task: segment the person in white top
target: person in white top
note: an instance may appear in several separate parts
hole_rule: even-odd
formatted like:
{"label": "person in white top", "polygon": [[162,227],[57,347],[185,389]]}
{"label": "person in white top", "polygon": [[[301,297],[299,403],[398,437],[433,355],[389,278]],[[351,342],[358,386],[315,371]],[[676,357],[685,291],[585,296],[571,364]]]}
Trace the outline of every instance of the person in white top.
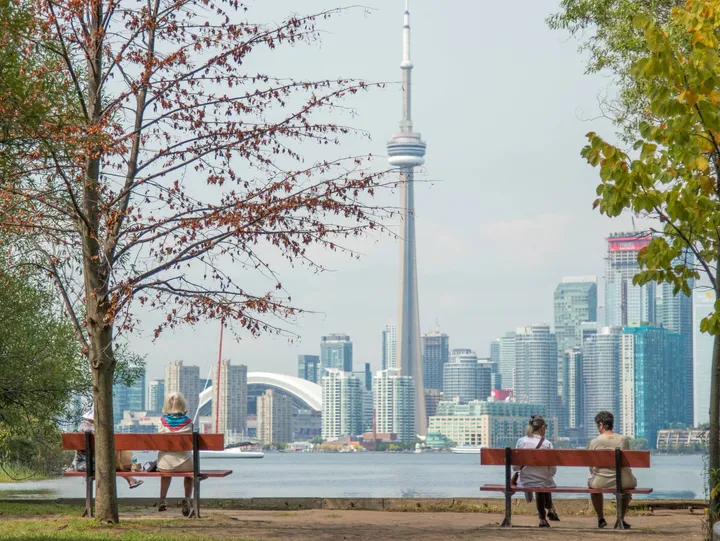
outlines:
{"label": "person in white top", "polygon": [[[523,466],[514,466],[515,471],[519,472],[516,486],[524,488],[555,488],[554,476],[557,472],[557,467]],[[547,424],[542,416],[533,415],[526,430],[526,436],[519,439],[516,445],[516,449],[553,449],[552,443],[545,438]],[[539,527],[549,527],[548,519],[555,521],[560,520],[553,506],[551,493],[536,493],[535,498],[540,522]]]}

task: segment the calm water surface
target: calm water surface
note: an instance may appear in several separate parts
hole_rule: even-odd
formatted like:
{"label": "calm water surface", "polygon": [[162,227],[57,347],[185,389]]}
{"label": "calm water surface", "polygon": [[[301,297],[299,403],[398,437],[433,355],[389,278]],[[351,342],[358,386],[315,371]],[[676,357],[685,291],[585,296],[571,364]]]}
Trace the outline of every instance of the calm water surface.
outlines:
{"label": "calm water surface", "polygon": [[[485,483],[503,483],[504,467],[480,467],[478,455],[441,454],[355,453],[267,453],[263,459],[219,460],[203,460],[203,467],[209,469],[232,469],[234,474],[226,478],[209,480],[202,483],[202,496],[210,498],[289,497],[424,497],[501,497],[496,493],[479,493],[479,486]],[[704,499],[704,462],[702,456],[652,456],[652,468],[634,470],[640,486],[654,488],[653,498]],[[41,482],[31,482],[0,488],[30,490],[44,489],[52,491],[47,497],[84,497],[84,481],[79,478],[62,478]],[[118,479],[119,496],[124,497],[156,497],[159,490],[159,479],[146,479],[144,485],[130,492],[125,481]],[[587,468],[560,468],[556,477],[557,485],[583,486],[587,477]],[[182,485],[179,479],[174,479],[170,496],[180,495]],[[154,455],[140,452],[139,457],[142,461],[150,460]]]}

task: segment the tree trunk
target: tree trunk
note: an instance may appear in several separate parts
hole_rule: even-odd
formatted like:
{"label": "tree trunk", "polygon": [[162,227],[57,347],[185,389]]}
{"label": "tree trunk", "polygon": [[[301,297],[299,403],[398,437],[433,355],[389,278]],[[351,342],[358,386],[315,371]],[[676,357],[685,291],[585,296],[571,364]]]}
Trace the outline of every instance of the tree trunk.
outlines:
{"label": "tree trunk", "polygon": [[112,346],[112,336],[110,328],[104,328],[90,334],[91,350],[90,357],[92,369],[93,391],[95,418],[95,442],[96,464],[95,468],[96,482],[96,517],[103,522],[117,523],[119,519],[116,492],[116,465],[114,441],[114,429],[112,391],[115,364]]}
{"label": "tree trunk", "polygon": [[720,336],[715,336],[712,364],[711,377],[711,384],[709,420],[710,427],[709,434],[709,473],[708,477],[709,481],[710,509],[710,522],[711,528],[720,518],[720,486],[717,485],[720,481]]}

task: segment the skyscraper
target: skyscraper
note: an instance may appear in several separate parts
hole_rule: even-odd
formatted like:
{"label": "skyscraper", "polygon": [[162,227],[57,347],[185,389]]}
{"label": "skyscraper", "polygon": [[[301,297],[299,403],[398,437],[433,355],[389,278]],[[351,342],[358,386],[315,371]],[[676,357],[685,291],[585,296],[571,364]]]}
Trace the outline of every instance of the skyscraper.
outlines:
{"label": "skyscraper", "polygon": [[353,371],[352,373],[361,381],[363,390],[366,391],[372,391],[372,383],[373,375],[371,370],[370,363],[363,363],[363,370]]}
{"label": "skyscraper", "polygon": [[495,363],[500,364],[500,354],[501,348],[500,339],[496,339],[491,342],[490,347],[490,360]]}
{"label": "skyscraper", "polygon": [[547,409],[548,415],[552,418],[557,418],[558,412],[558,380],[557,373],[558,367],[557,346],[555,335],[551,333],[549,325],[542,324],[518,328],[515,339],[515,355],[516,359],[515,382],[515,397],[517,402],[542,405]]}
{"label": "skyscraper", "polygon": [[589,337],[583,345],[582,369],[583,387],[585,398],[584,404],[586,436],[593,439],[597,434],[597,430],[594,420],[595,415],[600,411],[611,411],[615,416],[615,426],[622,426],[620,364],[620,347],[622,327],[601,327],[596,334]]}
{"label": "skyscraper", "polygon": [[597,321],[597,276],[585,276],[583,277],[564,277],[555,289],[554,296],[554,327],[558,348],[559,356],[569,348],[581,345],[581,323]]}
{"label": "skyscraper", "polygon": [[397,335],[397,324],[387,324],[382,332],[382,369],[392,368],[396,367]]}
{"label": "skyscraper", "polygon": [[403,375],[414,379],[414,429],[421,435],[427,434],[427,422],[425,412],[425,404],[423,368],[419,319],[415,223],[414,182],[414,168],[423,164],[426,147],[419,133],[414,132],[411,111],[412,72],[413,66],[410,56],[410,23],[409,0],[406,0],[404,19],[403,42],[403,59],[401,65],[403,77],[403,116],[398,133],[393,134],[392,140],[388,144],[389,165],[400,169],[401,196],[400,211],[402,222],[400,233],[400,277],[399,318],[396,362]]}
{"label": "skyscraper", "polygon": [[424,385],[425,389],[433,389],[442,391],[443,387],[443,369],[449,358],[449,337],[438,330],[427,333],[422,336],[423,364]]}
{"label": "skyscraper", "polygon": [[577,347],[573,347],[565,351],[563,354],[565,360],[563,364],[567,371],[567,377],[564,382],[563,397],[565,397],[565,403],[567,410],[567,427],[570,429],[578,429],[584,427],[585,420],[584,409],[583,366],[583,353],[581,348]]}
{"label": "skyscraper", "polygon": [[199,403],[200,382],[199,371],[199,367],[195,366],[184,366],[182,361],[174,361],[165,367],[165,396],[175,392],[180,392],[185,398],[188,409],[188,416],[194,419]]}
{"label": "skyscraper", "polygon": [[247,403],[248,399],[247,370],[246,365],[232,365],[230,360],[223,360],[220,365],[220,384],[217,383],[218,370],[213,369],[212,377],[213,397],[212,407],[213,423],[217,418],[217,426],[213,428],[220,434],[230,434],[245,435],[247,430]]}
{"label": "skyscraper", "polygon": [[261,396],[257,398],[257,436],[263,444],[276,443],[287,443],[293,441],[292,417],[293,413],[293,407],[292,398],[284,394],[272,389],[268,389]]}
{"label": "skyscraper", "polygon": [[114,424],[118,424],[122,419],[124,411],[143,411],[145,408],[146,386],[146,373],[144,368],[138,375],[138,376],[132,384],[128,386],[121,383],[117,383],[113,385],[113,416]]}
{"label": "skyscraper", "polygon": [[316,355],[298,355],[298,378],[306,380],[318,384],[320,381],[321,373],[321,368],[320,357]]}
{"label": "skyscraper", "polygon": [[353,364],[353,345],[348,335],[342,334],[333,334],[321,337],[321,361],[322,371],[329,369],[336,369],[345,372],[352,372]]}
{"label": "skyscraper", "polygon": [[645,438],[652,449],[656,444],[658,431],[668,427],[686,417],[686,403],[684,399],[686,369],[677,359],[682,359],[683,350],[682,335],[671,333],[661,327],[638,326],[624,328],[621,342],[622,390],[621,398],[622,408],[622,434],[632,438]]}
{"label": "skyscraper", "polygon": [[450,361],[444,367],[443,379],[444,399],[449,400],[456,399],[462,403],[466,403],[475,400],[487,400],[492,390],[492,368],[487,361],[479,362],[475,352],[465,349],[453,349]]}
{"label": "skyscraper", "polygon": [[714,312],[714,305],[716,301],[715,293],[711,290],[695,290],[693,294],[693,369],[694,375],[693,379],[694,393],[694,425],[699,426],[709,422],[710,394],[710,382],[714,342],[714,336],[700,331],[701,321]]}
{"label": "skyscraper", "polygon": [[643,286],[633,285],[633,278],[640,270],[637,258],[639,251],[649,245],[652,236],[632,233],[615,233],[608,238],[608,254],[606,260],[605,291],[605,323],[609,326],[625,326],[629,324],[637,324],[645,322],[655,323],[657,319],[656,308],[656,286],[653,281]]}
{"label": "skyscraper", "polygon": [[[500,349],[499,355],[500,359],[499,365],[499,369],[501,376],[502,388],[506,390],[514,390],[515,385],[514,381],[516,364],[516,348],[515,344],[516,332],[509,332],[499,339]],[[514,393],[516,397],[518,395]]]}
{"label": "skyscraper", "polygon": [[333,368],[326,370],[322,380],[323,409],[322,414],[322,438],[329,439],[361,434],[363,430],[363,382],[352,373],[345,373]]}
{"label": "skyscraper", "polygon": [[[672,284],[663,283],[661,286],[663,298],[662,311],[662,324],[671,333],[682,335],[682,355],[676,362],[682,363],[685,372],[683,376],[685,387],[683,394],[676,398],[684,402],[683,410],[685,415],[681,422],[687,426],[693,426],[694,415],[693,398],[694,391],[693,374],[693,298],[680,291],[677,295],[673,295],[673,288]],[[694,280],[689,287],[694,288]],[[688,258],[692,257],[689,253]]]}
{"label": "skyscraper", "polygon": [[[376,373],[373,384],[377,433],[392,433],[397,434],[398,441],[405,442],[414,441],[417,433],[415,426],[415,384],[412,377],[401,375],[399,369],[390,369]],[[423,417],[427,414],[423,411]]]}
{"label": "skyscraper", "polygon": [[158,380],[151,380],[149,386],[149,395],[146,408],[149,411],[158,413],[162,411],[164,404],[165,389],[164,380],[160,379]]}

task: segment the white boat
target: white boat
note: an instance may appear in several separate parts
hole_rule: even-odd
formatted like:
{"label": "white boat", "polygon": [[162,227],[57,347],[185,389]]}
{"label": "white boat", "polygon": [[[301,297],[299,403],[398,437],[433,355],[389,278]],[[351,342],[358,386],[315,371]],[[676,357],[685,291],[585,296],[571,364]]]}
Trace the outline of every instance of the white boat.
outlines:
{"label": "white boat", "polygon": [[458,447],[454,447],[450,448],[450,452],[458,454],[480,454],[483,446],[460,446]]}
{"label": "white boat", "polygon": [[261,451],[254,451],[244,450],[240,448],[229,448],[222,451],[199,451],[200,457],[202,459],[259,459],[264,457],[264,453]]}

